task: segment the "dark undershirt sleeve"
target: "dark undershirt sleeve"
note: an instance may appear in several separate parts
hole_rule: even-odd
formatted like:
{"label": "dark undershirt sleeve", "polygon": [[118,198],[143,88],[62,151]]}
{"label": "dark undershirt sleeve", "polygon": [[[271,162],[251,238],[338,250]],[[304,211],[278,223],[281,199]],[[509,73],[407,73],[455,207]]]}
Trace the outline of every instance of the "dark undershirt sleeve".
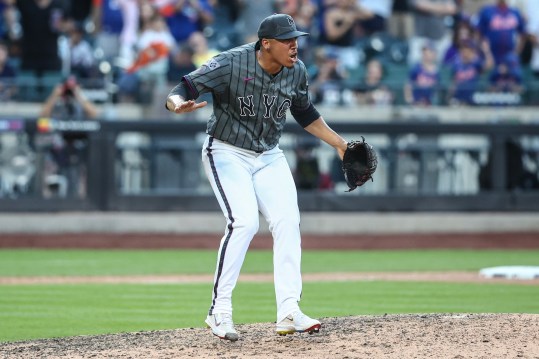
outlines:
{"label": "dark undershirt sleeve", "polygon": [[304,109],[298,110],[291,109],[291,113],[296,121],[304,128],[306,127],[316,120],[320,117],[320,113],[318,111],[311,102],[308,107]]}

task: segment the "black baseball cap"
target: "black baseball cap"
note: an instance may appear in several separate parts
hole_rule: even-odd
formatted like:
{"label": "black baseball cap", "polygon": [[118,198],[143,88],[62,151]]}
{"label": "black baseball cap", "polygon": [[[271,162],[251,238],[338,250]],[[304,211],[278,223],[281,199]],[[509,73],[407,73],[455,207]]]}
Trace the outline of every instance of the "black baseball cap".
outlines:
{"label": "black baseball cap", "polygon": [[258,39],[275,39],[284,40],[294,38],[301,36],[309,35],[308,33],[302,32],[297,30],[296,25],[293,19],[290,15],[284,14],[273,14],[273,15],[266,17],[261,23],[258,30]]}

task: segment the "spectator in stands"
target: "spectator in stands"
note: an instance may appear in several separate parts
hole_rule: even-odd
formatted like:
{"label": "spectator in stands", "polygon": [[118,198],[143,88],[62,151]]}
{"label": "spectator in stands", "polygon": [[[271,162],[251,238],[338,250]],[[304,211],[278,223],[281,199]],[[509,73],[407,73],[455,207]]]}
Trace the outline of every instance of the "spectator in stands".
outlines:
{"label": "spectator in stands", "polygon": [[341,47],[352,47],[356,41],[356,26],[360,17],[366,16],[357,5],[357,0],[336,0],[335,3],[326,7],[323,14],[324,32],[321,37],[321,42],[325,44]]}
{"label": "spectator in stands", "polygon": [[482,7],[477,17],[476,25],[480,33],[487,41],[496,64],[500,63],[507,55],[513,53],[520,54],[524,43],[525,22],[521,14],[517,8],[509,6],[506,0],[497,0],[495,5],[486,5]]}
{"label": "spectator in stands", "polygon": [[28,71],[34,71],[37,76],[42,76],[45,71],[55,71],[60,72],[62,69],[62,63],[59,55],[58,38],[65,30],[68,9],[61,0],[29,0],[27,1],[17,1],[16,5],[19,12],[23,32],[21,49],[22,53],[21,70]]}
{"label": "spectator in stands", "polygon": [[509,54],[493,68],[489,77],[490,91],[495,92],[518,94],[522,94],[523,90],[522,74],[519,60],[515,54]]}
{"label": "spectator in stands", "polygon": [[356,45],[359,39],[357,35],[358,21],[371,15],[366,14],[358,5],[356,0],[337,0],[333,3],[331,3],[324,8],[323,17],[323,26],[324,32],[321,34],[320,41],[323,45],[332,47],[332,51],[334,51],[338,54],[339,60],[343,67],[353,69],[361,65],[362,60]]}
{"label": "spectator in stands", "polygon": [[238,20],[236,25],[240,32],[243,36],[240,40],[241,43],[254,42],[258,40],[257,31],[259,25],[264,18],[272,14],[277,12],[276,4],[274,0],[259,1],[247,0],[238,0],[240,3],[240,11]]}
{"label": "spectator in stands", "polygon": [[[449,103],[452,105],[474,105],[473,94],[480,89],[479,84],[482,73],[491,69],[493,65],[493,60],[487,48],[487,57],[484,61],[481,57],[480,53],[474,43],[470,42],[463,42],[459,49],[459,54],[452,65],[452,83],[449,90]],[[484,46],[487,47],[486,42],[483,42]]]}
{"label": "spectator in stands", "polygon": [[539,6],[537,6],[536,0],[527,0],[527,16],[528,20],[527,29],[531,40],[531,44],[533,45],[531,58],[530,63],[530,67],[534,73],[539,79]]}
{"label": "spectator in stands", "polygon": [[118,79],[119,97],[122,102],[146,101],[146,103],[153,101],[153,94],[157,87],[161,87],[166,84],[166,77],[168,69],[168,58],[171,51],[175,46],[175,42],[162,16],[156,10],[151,16],[149,20],[141,31],[140,36],[137,42],[137,55],[135,60]]}
{"label": "spectator in stands", "polygon": [[56,86],[43,105],[40,113],[40,117],[44,117],[53,118],[59,120],[76,120],[93,119],[97,117],[98,111],[95,105],[85,97],[81,87],[76,77],[71,75],[62,83]]}
{"label": "spectator in stands", "polygon": [[193,61],[196,67],[200,67],[201,66],[213,57],[219,53],[219,51],[215,49],[209,47],[208,42],[206,38],[202,32],[197,32],[192,33],[189,37],[187,43],[189,47],[193,50]]}
{"label": "spectator in stands", "polygon": [[411,36],[413,32],[413,28],[412,17],[410,13],[410,9],[408,1],[395,0],[393,3],[390,21],[387,22],[388,31],[392,36],[401,40],[407,40]]}
{"label": "spectator in stands", "polygon": [[481,7],[485,5],[487,1],[493,1],[491,0],[455,0],[457,7],[457,12],[456,16],[460,17],[464,16],[469,17],[478,13]]}
{"label": "spectator in stands", "polygon": [[15,5],[16,0],[0,0],[0,39],[4,41],[8,47],[10,55],[19,57],[20,55],[19,42],[22,36],[22,27],[20,22],[18,10]]}
{"label": "spectator in stands", "polygon": [[445,21],[448,16],[452,16],[456,13],[457,8],[454,0],[410,0],[410,7],[412,11],[414,22],[414,34],[409,40],[409,46],[408,63],[412,65],[420,62],[422,49],[425,43],[430,43],[436,45],[436,51],[440,60],[445,53],[451,42],[451,31],[447,26]]}
{"label": "spectator in stands", "polygon": [[364,15],[359,20],[359,24],[360,36],[372,36],[374,33],[387,32],[387,23],[392,14],[393,0],[356,0],[360,9]]}
{"label": "spectator in stands", "polygon": [[357,85],[353,86],[357,101],[357,103],[365,105],[383,106],[387,106],[392,104],[394,100],[394,96],[390,88],[386,82],[385,84],[385,70],[380,60],[376,59],[371,59],[366,66],[366,74],[363,80]]}
{"label": "spectator in stands", "polygon": [[133,61],[136,55],[136,41],[137,43],[140,27],[140,21],[142,17],[142,12],[149,7],[154,7],[153,0],[117,0],[121,9],[123,26],[120,35],[120,47],[119,58],[120,64],[127,64],[132,61]]}
{"label": "spectator in stands", "polygon": [[68,37],[69,47],[69,64],[70,72],[80,79],[90,79],[97,78],[99,73],[96,64],[96,60],[94,56],[94,50],[90,43],[86,39],[84,25],[79,22],[71,21],[69,26],[66,32]]}
{"label": "spectator in stands", "polygon": [[188,45],[184,45],[172,50],[169,60],[169,64],[167,74],[167,80],[170,85],[174,86],[181,81],[184,75],[196,70],[197,66],[195,65],[193,60],[194,52]]}
{"label": "spectator in stands", "polygon": [[15,92],[15,86],[14,79],[15,81],[16,72],[15,68],[8,63],[9,56],[9,52],[8,47],[5,42],[0,42],[0,101],[7,101],[11,100]]}
{"label": "spectator in stands", "polygon": [[438,87],[440,84],[440,76],[439,67],[437,61],[437,56],[435,46],[426,44],[423,48],[422,56],[422,60],[411,69],[409,76],[409,81],[405,84],[404,91],[405,101],[410,105],[429,106],[433,104]]}
{"label": "spectator in stands", "polygon": [[[87,150],[88,142],[87,133],[68,131],[61,133],[53,133],[50,139],[50,149],[45,160],[44,171],[44,196],[49,197],[55,194],[52,189],[62,183],[67,183],[66,195],[82,198],[86,196]],[[71,76],[55,87],[43,105],[39,114],[40,118],[54,118],[55,120],[76,121],[97,119],[99,113],[97,107],[89,100],[85,96],[75,76]],[[58,181],[60,177],[64,181]]]}
{"label": "spectator in stands", "polygon": [[164,17],[172,35],[178,44],[186,42],[191,34],[198,31],[203,31],[206,26],[214,21],[214,17],[212,3],[208,0],[168,0],[160,2],[164,3],[159,6],[160,12]]}
{"label": "spectator in stands", "polygon": [[[0,39],[5,39],[8,32],[8,27],[6,23],[6,14],[9,9],[12,6],[5,1],[7,0],[0,0]],[[11,2],[14,0],[8,0]]]}
{"label": "spectator in stands", "polygon": [[103,55],[105,59],[112,59],[118,55],[119,43],[119,36],[123,27],[123,19],[120,7],[116,1],[112,0],[93,0],[94,6],[91,12],[91,18],[93,29],[92,35],[93,34],[95,38],[94,45],[105,53]]}
{"label": "spectator in stands", "polygon": [[314,63],[308,67],[309,76],[311,80],[309,88],[315,104],[323,102],[334,105],[342,102],[341,94],[342,96],[343,82],[345,76],[340,69],[338,56],[335,52],[330,50],[329,48],[320,47],[316,50]]}
{"label": "spectator in stands", "polygon": [[241,12],[241,0],[213,0],[214,21],[207,27],[208,31],[209,43],[214,47],[222,50],[234,47],[240,45],[240,33],[243,33],[235,26],[238,20]]}
{"label": "spectator in stands", "polygon": [[[481,37],[476,29],[472,24],[470,18],[464,17],[460,17],[455,24],[452,38],[452,42],[449,47],[446,51],[443,58],[443,64],[448,65],[454,62],[455,58],[458,56],[460,44],[464,42],[471,42],[475,44],[477,48],[480,48]],[[481,55],[484,59],[485,55],[481,52]]]}
{"label": "spectator in stands", "polygon": [[94,0],[95,4],[93,8],[92,17],[94,25],[94,38],[93,45],[98,51],[99,57],[107,61],[113,65],[114,74],[116,75],[116,68],[124,68],[134,60],[135,54],[134,49],[138,34],[139,26],[140,8],[150,0]]}

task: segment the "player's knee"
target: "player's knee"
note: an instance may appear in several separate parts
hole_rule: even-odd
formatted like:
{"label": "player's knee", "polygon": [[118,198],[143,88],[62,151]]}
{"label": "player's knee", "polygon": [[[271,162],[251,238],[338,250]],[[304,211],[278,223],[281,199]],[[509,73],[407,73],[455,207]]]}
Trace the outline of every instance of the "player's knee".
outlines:
{"label": "player's knee", "polygon": [[250,216],[242,217],[235,218],[233,224],[232,222],[232,227],[236,229],[237,230],[241,230],[246,232],[246,235],[250,235],[253,236],[258,232],[259,226],[259,219],[258,215],[254,216]]}
{"label": "player's knee", "polygon": [[284,213],[277,216],[275,217],[270,220],[270,227],[273,228],[295,228],[299,227],[300,220],[299,215],[300,214],[292,213]]}

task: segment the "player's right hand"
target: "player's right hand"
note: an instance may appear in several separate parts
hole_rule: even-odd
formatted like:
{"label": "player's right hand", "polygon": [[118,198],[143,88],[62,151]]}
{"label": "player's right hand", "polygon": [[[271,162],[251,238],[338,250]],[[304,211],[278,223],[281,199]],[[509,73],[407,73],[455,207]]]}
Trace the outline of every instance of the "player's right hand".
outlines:
{"label": "player's right hand", "polygon": [[184,101],[178,104],[176,103],[173,104],[174,108],[173,108],[172,112],[177,113],[182,113],[191,112],[203,107],[207,106],[207,101],[202,101],[204,102],[197,103],[193,100],[187,100],[189,101]]}

